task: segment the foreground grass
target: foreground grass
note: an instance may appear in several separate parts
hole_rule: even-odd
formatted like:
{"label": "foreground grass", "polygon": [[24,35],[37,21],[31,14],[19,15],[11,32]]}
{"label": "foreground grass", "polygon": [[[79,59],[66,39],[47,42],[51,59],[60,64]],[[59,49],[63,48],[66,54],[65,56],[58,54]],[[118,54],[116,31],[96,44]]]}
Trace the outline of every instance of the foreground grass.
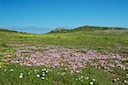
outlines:
{"label": "foreground grass", "polygon": [[[127,70],[124,70],[120,68],[116,67],[112,68],[113,67],[109,67],[114,71],[112,73],[108,72],[105,72],[104,69],[95,68],[90,66],[82,69],[82,73],[75,73],[71,75],[69,71],[69,69],[65,70],[66,67],[58,68],[54,68],[41,66],[37,67],[33,66],[27,67],[29,66],[21,66],[18,64],[14,64],[3,62],[2,60],[5,56],[10,55],[12,56],[10,57],[17,57],[15,53],[17,49],[28,49],[27,46],[34,46],[38,48],[37,53],[39,51],[46,46],[61,46],[67,48],[73,48],[78,49],[85,48],[88,50],[92,49],[102,53],[105,54],[118,54],[123,56],[126,57],[128,56],[128,37],[127,30],[117,30],[110,29],[106,30],[86,30],[72,31],[64,33],[60,33],[40,34],[29,34],[19,33],[7,31],[0,31],[0,81],[0,85],[89,85],[91,81],[95,85],[125,85],[124,80],[126,80],[126,79],[125,75],[128,74]],[[48,71],[48,73],[45,73],[45,79],[42,79],[42,69],[44,69],[45,67]],[[127,59],[126,61],[122,61],[127,67]],[[19,78],[19,77],[22,72],[23,74],[23,78]],[[116,79],[119,78],[119,80],[113,81],[113,79]],[[85,50],[81,50],[81,52],[86,52]],[[36,77],[39,73],[40,77]]]}
{"label": "foreground grass", "polygon": [[[126,85],[123,80],[124,78],[119,76],[120,74],[124,75],[125,73],[121,72],[124,71],[118,68],[114,68],[116,72],[115,75],[111,76],[112,74],[109,73],[102,70],[103,69],[99,69],[88,67],[90,68],[84,68],[82,69],[82,73],[76,73],[71,75],[68,68],[67,67],[57,68],[52,68],[41,66],[37,67],[33,66],[30,67],[26,66],[22,66],[15,64],[7,63],[9,64],[3,64],[1,68],[0,69],[0,85]],[[113,82],[113,79],[119,78],[119,80],[115,82]],[[114,76],[116,75],[116,73],[118,73],[118,77]],[[23,74],[23,75],[21,78],[20,75]],[[45,74],[44,75],[44,76],[41,75]],[[44,77],[43,79],[41,78]],[[89,84],[92,83],[94,84]]]}
{"label": "foreground grass", "polygon": [[[65,68],[51,68],[40,66],[42,67],[32,67],[34,66],[30,67],[22,66],[22,67],[18,65],[10,64],[8,65],[3,66],[0,70],[1,73],[0,74],[1,75],[0,78],[0,85],[5,85],[3,84],[10,85],[87,85],[91,82],[95,83],[93,84],[96,85],[101,85],[106,84],[104,85],[109,85],[111,84],[111,80],[110,76],[108,76],[109,74],[103,71],[104,70],[90,68],[86,68],[82,70],[82,73],[78,73],[70,75],[72,74],[70,74],[68,69],[65,70]],[[45,69],[49,72],[45,73],[44,79],[42,79],[42,69]],[[21,78],[19,77],[21,73],[23,73],[23,77]],[[39,75],[41,76],[36,76]]]}

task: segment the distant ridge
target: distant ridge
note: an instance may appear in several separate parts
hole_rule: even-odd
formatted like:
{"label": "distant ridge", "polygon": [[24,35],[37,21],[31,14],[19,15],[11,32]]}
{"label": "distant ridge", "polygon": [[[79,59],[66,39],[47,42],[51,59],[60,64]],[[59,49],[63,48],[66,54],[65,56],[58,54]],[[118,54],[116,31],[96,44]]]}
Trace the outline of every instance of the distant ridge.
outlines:
{"label": "distant ridge", "polygon": [[[107,29],[112,30],[128,30],[128,28],[118,27],[109,27],[95,26],[80,26],[82,27],[78,27],[71,29],[58,28],[49,32],[48,31],[48,35],[50,33],[64,33],[68,32],[81,31],[88,31],[101,30],[109,30]],[[13,30],[3,29],[5,28],[0,28],[0,32],[9,32],[22,33],[26,34],[28,32],[22,32]],[[31,34],[31,33],[30,32],[30,34]],[[36,34],[36,33],[35,32],[35,34]],[[47,33],[46,32],[46,34],[47,34]]]}
{"label": "distant ridge", "polygon": [[9,32],[18,33],[22,33],[26,34],[26,32],[19,32],[14,30],[10,30],[2,28],[0,28],[0,32]]}
{"label": "distant ridge", "polygon": [[88,31],[99,30],[104,30],[111,29],[115,30],[113,29],[118,30],[126,29],[128,28],[116,27],[108,27],[94,26],[80,26],[82,27],[78,27],[73,29],[67,29],[59,28],[61,29],[58,28],[49,32],[50,33],[62,33],[74,31]]}
{"label": "distant ridge", "polygon": [[0,28],[0,31],[7,32],[19,32],[17,31],[11,30]]}

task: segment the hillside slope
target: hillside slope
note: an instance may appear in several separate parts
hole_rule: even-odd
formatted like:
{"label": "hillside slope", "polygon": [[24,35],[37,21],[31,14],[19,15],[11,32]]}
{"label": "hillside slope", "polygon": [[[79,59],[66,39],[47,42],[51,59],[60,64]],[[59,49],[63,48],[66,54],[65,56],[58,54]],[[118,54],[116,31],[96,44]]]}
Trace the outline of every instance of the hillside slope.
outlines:
{"label": "hillside slope", "polygon": [[67,29],[59,28],[51,31],[48,33],[58,33],[56,32],[63,33],[68,32],[81,31],[89,31],[102,30],[128,30],[128,28],[114,27],[106,27],[92,26],[82,26],[80,27],[79,27],[71,29]]}
{"label": "hillside slope", "polygon": [[11,31],[7,30],[0,30],[0,81],[0,85],[19,85],[17,84],[24,85],[43,85],[41,84],[48,85],[89,85],[90,83],[96,85],[126,85],[128,81],[127,82],[128,58],[128,33],[127,29],[109,29],[91,28],[91,30],[86,27],[82,27],[71,30],[68,30],[60,32],[54,32],[46,34],[32,34],[16,32]]}

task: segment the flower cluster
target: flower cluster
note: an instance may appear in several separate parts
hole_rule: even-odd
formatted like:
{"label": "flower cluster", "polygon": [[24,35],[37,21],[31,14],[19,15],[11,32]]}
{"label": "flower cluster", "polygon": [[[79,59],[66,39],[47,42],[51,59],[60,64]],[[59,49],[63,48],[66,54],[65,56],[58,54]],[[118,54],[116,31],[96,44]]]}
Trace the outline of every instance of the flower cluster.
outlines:
{"label": "flower cluster", "polygon": [[[128,58],[127,57],[123,57],[117,54],[102,54],[97,52],[93,50],[89,50],[85,49],[83,49],[87,51],[85,52],[81,51],[78,49],[73,49],[65,48],[58,46],[48,46],[44,48],[39,48],[39,49],[35,47],[29,47],[29,46],[22,49],[17,49],[16,53],[16,58],[11,58],[11,59],[7,57],[3,58],[4,61],[8,61],[8,60],[13,63],[19,63],[20,65],[35,66],[43,66],[56,68],[57,67],[67,67],[71,70],[70,71],[71,74],[75,73],[79,73],[83,72],[79,69],[77,68],[88,68],[90,66],[97,68],[104,68],[102,69],[106,72],[111,72],[114,71],[107,67],[119,67],[125,70],[126,69],[127,69],[126,65],[121,61],[128,60]],[[38,76],[39,78],[39,75]]]}
{"label": "flower cluster", "polygon": [[49,71],[48,70],[44,68],[43,70],[42,68],[42,80],[46,79],[45,78],[45,76]]}
{"label": "flower cluster", "polygon": [[[16,63],[20,64],[21,66],[25,65],[26,66],[42,66],[47,67],[40,70],[39,69],[35,69],[30,71],[25,74],[25,72],[19,72],[17,78],[18,76],[19,80],[25,79],[24,77],[28,76],[26,75],[33,76],[35,77],[33,78],[37,78],[39,79],[43,82],[48,79],[50,79],[48,74],[50,70],[45,68],[50,68],[54,69],[55,68],[59,68],[59,70],[62,70],[55,73],[59,76],[60,76],[64,77],[70,74],[71,74],[70,76],[78,75],[75,77],[76,81],[78,81],[82,82],[87,81],[89,85],[95,85],[98,81],[98,80],[94,78],[96,77],[92,78],[88,75],[89,76],[85,76],[84,73],[83,68],[90,68],[90,67],[104,70],[106,72],[114,73],[114,69],[111,68],[116,67],[118,67],[124,70],[127,70],[128,68],[126,63],[122,62],[123,61],[127,61],[128,59],[127,57],[121,56],[118,54],[103,54],[93,50],[88,50],[84,48],[83,48],[81,52],[81,49],[73,49],[65,48],[58,46],[48,46],[44,48],[32,46],[28,46],[24,44],[22,45],[23,47],[21,48],[16,50],[15,55],[17,57],[13,57],[10,55],[6,55],[3,57],[3,61],[7,62]],[[128,83],[127,78],[128,80],[128,75],[126,72],[125,77],[126,78],[122,78],[119,76],[117,76],[112,79],[113,83],[122,81],[122,82],[127,84]],[[11,69],[4,69],[2,75],[5,75],[6,73],[7,72],[12,73],[16,70],[13,68],[9,68]],[[0,66],[1,69],[3,67],[1,66]],[[18,47],[18,44],[17,45]],[[67,73],[68,72],[70,73]]]}

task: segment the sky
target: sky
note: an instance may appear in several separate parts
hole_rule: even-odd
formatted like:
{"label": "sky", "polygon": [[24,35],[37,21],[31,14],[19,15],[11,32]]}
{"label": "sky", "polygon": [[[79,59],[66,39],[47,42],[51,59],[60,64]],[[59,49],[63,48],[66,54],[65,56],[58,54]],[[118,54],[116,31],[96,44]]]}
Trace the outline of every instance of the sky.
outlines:
{"label": "sky", "polygon": [[119,27],[128,27],[128,0],[0,0],[0,28],[4,28],[23,27],[28,27],[47,28],[55,28],[57,27],[70,28],[88,25],[93,26],[100,26]]}

